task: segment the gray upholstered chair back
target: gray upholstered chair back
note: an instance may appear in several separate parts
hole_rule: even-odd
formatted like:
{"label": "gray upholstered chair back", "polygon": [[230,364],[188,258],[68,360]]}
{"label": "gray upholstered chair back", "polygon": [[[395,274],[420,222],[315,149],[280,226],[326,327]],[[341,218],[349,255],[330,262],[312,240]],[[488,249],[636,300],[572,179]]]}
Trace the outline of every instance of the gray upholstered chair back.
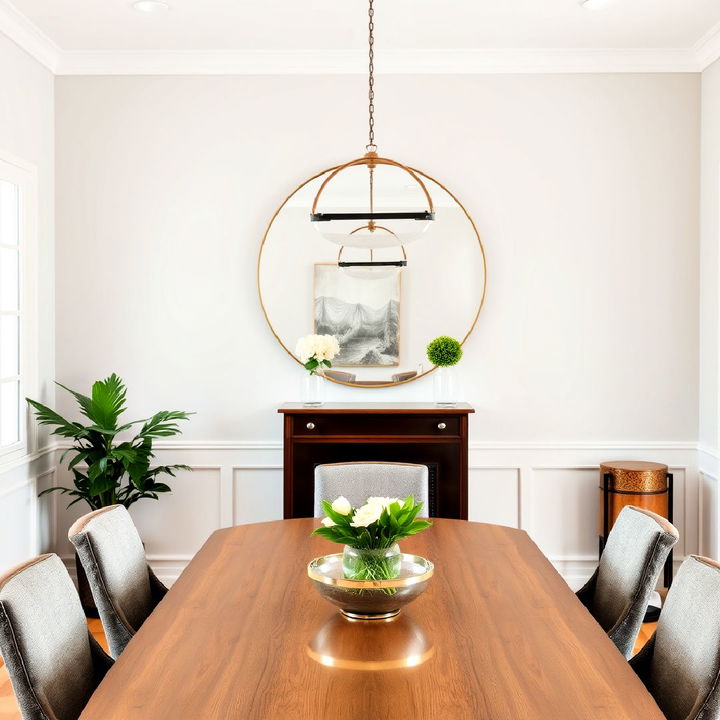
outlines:
{"label": "gray upholstered chair back", "polygon": [[626,506],[620,513],[609,535],[597,570],[585,587],[578,592],[578,596],[626,657],[630,657],[646,611],[650,597],[669,552],[679,537],[678,530],[664,518],[652,512],[632,506]]}
{"label": "gray upholstered chair back", "polygon": [[92,512],[79,519],[70,529],[68,535],[77,552],[88,579],[105,631],[112,656],[117,658],[130,640],[153,610],[166,591],[147,565],[143,545],[126,507],[115,505]]}
{"label": "gray upholstered chair back", "polygon": [[424,502],[421,515],[426,516],[429,512],[428,469],[425,465],[374,462],[353,462],[319,465],[315,468],[314,487],[314,511],[316,518],[323,515],[321,500],[333,501],[341,495],[346,497],[354,508],[364,504],[367,498],[376,496],[403,498],[412,493],[416,502]]}
{"label": "gray upholstered chair back", "polygon": [[24,720],[77,720],[88,700],[113,662],[102,650],[89,633],[79,598],[65,567],[57,555],[48,553],[16,567],[0,579],[0,649]]}
{"label": "gray upholstered chair back", "polygon": [[697,556],[689,556],[683,563],[676,576],[662,609],[656,632],[640,652],[631,660],[631,664],[656,700],[668,720],[717,720],[720,716],[720,565],[715,561]]}

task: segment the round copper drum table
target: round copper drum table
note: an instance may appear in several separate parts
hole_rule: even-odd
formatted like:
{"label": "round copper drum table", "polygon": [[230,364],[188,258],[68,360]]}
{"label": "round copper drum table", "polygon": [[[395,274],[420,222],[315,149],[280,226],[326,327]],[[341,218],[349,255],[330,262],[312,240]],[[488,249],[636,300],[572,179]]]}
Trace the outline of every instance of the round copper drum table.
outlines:
{"label": "round copper drum table", "polygon": [[[672,522],[672,474],[668,472],[668,466],[662,463],[639,461],[613,461],[605,462],[600,465],[600,483],[599,524],[598,529],[600,554],[603,549],[609,533],[622,509],[628,505],[636,506],[656,513]],[[672,550],[665,565],[664,584],[668,588],[672,580]]]}

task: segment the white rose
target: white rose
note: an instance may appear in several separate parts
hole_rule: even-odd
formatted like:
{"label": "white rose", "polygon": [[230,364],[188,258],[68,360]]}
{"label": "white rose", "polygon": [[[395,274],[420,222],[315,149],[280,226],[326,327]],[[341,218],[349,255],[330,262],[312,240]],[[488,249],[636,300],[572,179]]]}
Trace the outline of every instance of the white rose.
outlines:
{"label": "white rose", "polygon": [[337,524],[328,517],[326,517],[321,520],[322,524],[326,527],[331,527],[336,525]]}
{"label": "white rose", "polygon": [[367,500],[367,504],[372,505],[377,505],[384,508],[395,502],[399,502],[398,498],[382,497],[369,497]]}
{"label": "white rose", "polygon": [[366,527],[377,521],[382,513],[383,507],[378,504],[366,504],[356,510],[350,524],[354,527]]}
{"label": "white rose", "polygon": [[335,336],[327,335],[325,343],[325,354],[328,360],[332,361],[339,352],[340,348],[339,344]]}
{"label": "white rose", "polygon": [[331,335],[320,335],[312,334],[300,338],[297,343],[295,353],[304,364],[313,357],[319,362],[326,360],[331,361],[339,351],[339,344],[336,338]]}
{"label": "white rose", "polygon": [[332,502],[331,506],[334,511],[339,514],[344,515],[349,515],[352,511],[352,507],[349,501],[343,496],[339,496],[336,500]]}
{"label": "white rose", "polygon": [[306,363],[310,357],[312,353],[311,342],[311,336],[306,336],[298,339],[296,346],[295,353],[301,361],[301,362]]}

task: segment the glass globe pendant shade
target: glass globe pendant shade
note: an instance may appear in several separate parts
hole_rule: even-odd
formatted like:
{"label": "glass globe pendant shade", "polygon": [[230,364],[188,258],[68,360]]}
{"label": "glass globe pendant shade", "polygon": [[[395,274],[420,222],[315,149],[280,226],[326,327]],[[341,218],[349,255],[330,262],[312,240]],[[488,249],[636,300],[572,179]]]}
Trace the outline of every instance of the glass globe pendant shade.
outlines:
{"label": "glass globe pendant shade", "polygon": [[[382,234],[365,229],[360,232],[352,229],[357,227],[357,218],[314,222],[315,229],[327,240],[339,246],[367,249],[375,249],[397,247],[403,246],[418,239],[430,228],[432,220],[398,219],[386,219],[382,222],[392,223],[392,230]],[[365,219],[369,217],[370,213],[359,219]],[[385,213],[373,213],[375,217]]]}
{"label": "glass globe pendant shade", "polygon": [[370,261],[343,261],[342,258],[344,247],[341,247],[338,257],[338,265],[346,276],[364,280],[377,280],[387,278],[398,274],[403,267],[407,266],[407,256],[404,247],[401,246],[403,256],[401,260],[374,260],[372,249],[370,249]]}
{"label": "glass globe pendant shade", "polygon": [[397,275],[400,271],[401,267],[378,266],[356,267],[343,267],[342,269],[345,274],[350,277],[362,280],[378,280]]}
{"label": "glass globe pendant shade", "polygon": [[[342,247],[349,247],[365,249],[374,249],[403,246],[418,239],[427,231],[435,217],[432,200],[423,181],[409,168],[389,158],[379,158],[375,152],[369,152],[363,157],[349,162],[336,168],[325,178],[317,192],[313,203],[310,218],[318,232],[327,240]],[[369,185],[369,199],[367,210],[337,211],[320,212],[318,208],[320,197],[330,183],[345,169],[367,166]],[[427,204],[427,209],[411,210],[406,208],[400,209],[389,209],[386,197],[385,206],[378,209],[374,184],[374,171],[381,166],[396,168],[410,176],[413,181],[412,186],[420,189]],[[381,233],[375,230],[381,226],[387,232]],[[362,226],[358,228],[358,221],[364,221]]]}

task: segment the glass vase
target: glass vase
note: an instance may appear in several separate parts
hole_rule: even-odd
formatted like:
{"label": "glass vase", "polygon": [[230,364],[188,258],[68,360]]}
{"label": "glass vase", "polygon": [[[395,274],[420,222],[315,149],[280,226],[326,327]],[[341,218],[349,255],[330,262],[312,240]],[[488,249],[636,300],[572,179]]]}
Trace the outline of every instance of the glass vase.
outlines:
{"label": "glass vase", "polygon": [[302,394],[302,401],[304,406],[309,407],[316,407],[323,405],[324,393],[324,380],[323,376],[317,373],[308,373],[303,377]]}
{"label": "glass vase", "polygon": [[458,403],[457,390],[457,383],[453,366],[438,367],[433,374],[434,376],[434,401],[437,406],[442,407],[453,407]]}
{"label": "glass vase", "polygon": [[345,545],[343,555],[343,570],[345,578],[353,580],[384,580],[397,578],[400,573],[402,557],[399,546],[396,544],[388,548],[373,549],[357,548]]}

